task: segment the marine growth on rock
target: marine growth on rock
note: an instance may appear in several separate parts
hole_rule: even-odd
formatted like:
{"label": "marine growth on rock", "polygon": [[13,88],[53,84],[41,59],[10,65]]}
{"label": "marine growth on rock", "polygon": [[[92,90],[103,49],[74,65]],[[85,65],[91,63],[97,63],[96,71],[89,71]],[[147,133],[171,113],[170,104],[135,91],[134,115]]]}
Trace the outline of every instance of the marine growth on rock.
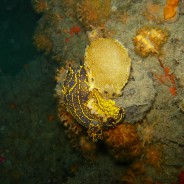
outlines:
{"label": "marine growth on rock", "polygon": [[161,52],[161,48],[163,44],[167,41],[168,37],[168,31],[160,28],[147,27],[143,27],[138,30],[136,35],[133,40],[134,42],[135,47],[135,51],[139,54],[144,57],[146,57],[150,54],[155,55],[159,55]]}

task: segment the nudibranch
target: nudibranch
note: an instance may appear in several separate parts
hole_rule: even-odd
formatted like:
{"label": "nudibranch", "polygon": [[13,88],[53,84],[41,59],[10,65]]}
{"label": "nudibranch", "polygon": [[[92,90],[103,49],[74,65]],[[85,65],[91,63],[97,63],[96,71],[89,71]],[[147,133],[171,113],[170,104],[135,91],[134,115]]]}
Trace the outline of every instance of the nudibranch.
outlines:
{"label": "nudibranch", "polygon": [[84,65],[79,67],[75,69],[70,66],[67,73],[65,78],[63,84],[62,92],[65,105],[67,110],[74,118],[78,123],[87,128],[89,136],[93,138],[93,140],[102,139],[102,133],[104,129],[115,127],[118,123],[122,122],[125,113],[123,108],[117,106],[113,98],[120,96],[122,93],[122,89],[125,85],[127,83],[130,71],[131,62],[126,49],[119,41],[108,38],[99,38],[95,40],[86,48],[84,61]]}
{"label": "nudibranch", "polygon": [[88,78],[89,78],[87,70],[83,65],[78,68],[74,69],[70,66],[69,68],[64,81],[62,92],[64,97],[64,101],[68,112],[76,119],[78,123],[87,128],[89,136],[93,138],[93,140],[102,139],[102,130],[112,127],[121,122],[124,116],[124,110],[116,105],[114,100],[104,98],[99,92],[98,89],[91,88]]}

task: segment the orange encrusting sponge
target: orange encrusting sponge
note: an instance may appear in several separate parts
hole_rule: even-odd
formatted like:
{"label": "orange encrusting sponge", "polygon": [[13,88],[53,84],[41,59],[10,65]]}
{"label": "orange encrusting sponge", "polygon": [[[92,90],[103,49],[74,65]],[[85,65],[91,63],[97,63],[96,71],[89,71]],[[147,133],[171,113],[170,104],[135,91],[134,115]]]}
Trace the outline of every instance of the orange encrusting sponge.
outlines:
{"label": "orange encrusting sponge", "polygon": [[164,19],[167,20],[175,17],[177,13],[177,11],[179,0],[167,0],[166,3],[165,7],[164,8]]}

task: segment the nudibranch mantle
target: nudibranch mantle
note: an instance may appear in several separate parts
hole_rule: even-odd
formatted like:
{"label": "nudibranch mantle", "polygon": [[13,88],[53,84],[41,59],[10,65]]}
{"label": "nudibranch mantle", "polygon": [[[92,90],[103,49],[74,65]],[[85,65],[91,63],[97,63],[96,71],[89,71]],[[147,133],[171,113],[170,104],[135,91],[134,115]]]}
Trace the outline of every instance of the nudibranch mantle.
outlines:
{"label": "nudibranch mantle", "polygon": [[129,75],[130,75],[131,61],[130,57],[129,57],[127,49],[117,40],[115,40],[111,38],[99,38],[94,41],[88,46],[86,47],[84,59],[84,66],[89,69],[89,82],[94,85],[92,86],[95,88],[104,96],[108,98],[114,98],[118,97],[122,95],[122,90],[125,85],[128,81]]}
{"label": "nudibranch mantle", "polygon": [[121,122],[124,116],[124,109],[120,108],[121,107],[116,106],[115,101],[110,99],[106,99],[101,95],[97,89],[91,88],[88,79],[88,74],[83,65],[78,68],[74,69],[70,66],[66,75],[63,86],[62,92],[64,97],[64,101],[68,112],[76,119],[78,123],[87,128],[89,136],[93,138],[93,140],[102,139],[102,130],[112,127]]}

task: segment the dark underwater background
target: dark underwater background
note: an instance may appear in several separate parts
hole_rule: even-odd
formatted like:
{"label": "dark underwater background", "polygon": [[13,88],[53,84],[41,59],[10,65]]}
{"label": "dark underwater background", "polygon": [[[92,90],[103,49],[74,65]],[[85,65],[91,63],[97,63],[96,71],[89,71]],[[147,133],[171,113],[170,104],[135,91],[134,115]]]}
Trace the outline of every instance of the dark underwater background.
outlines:
{"label": "dark underwater background", "polygon": [[[77,162],[79,159],[68,159],[68,162],[62,155],[66,152],[61,146],[60,141],[66,141],[64,140],[60,140],[59,135],[62,132],[58,132],[57,117],[55,105],[56,105],[55,99],[53,96],[55,86],[54,79],[54,73],[50,67],[49,71],[51,71],[50,75],[47,70],[47,66],[39,59],[37,62],[38,53],[33,43],[33,35],[39,19],[40,15],[36,14],[32,7],[32,2],[25,0],[12,0],[10,1],[2,0],[0,7],[0,88],[0,174],[0,184],[27,183],[63,183],[66,179],[66,175],[72,175],[67,167]],[[55,117],[48,120],[48,116]]]}

